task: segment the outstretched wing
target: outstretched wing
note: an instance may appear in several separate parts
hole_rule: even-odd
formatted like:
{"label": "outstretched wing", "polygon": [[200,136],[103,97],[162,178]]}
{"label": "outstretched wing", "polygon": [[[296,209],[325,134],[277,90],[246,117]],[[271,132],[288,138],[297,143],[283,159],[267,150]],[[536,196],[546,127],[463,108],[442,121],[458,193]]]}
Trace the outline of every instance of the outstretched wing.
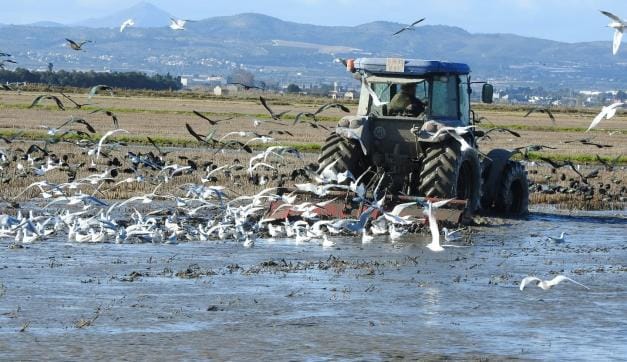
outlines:
{"label": "outstretched wing", "polygon": [[613,55],[615,55],[617,54],[620,47],[623,35],[623,31],[620,29],[616,29],[616,30],[614,34],[613,45]]}
{"label": "outstretched wing", "polygon": [[523,290],[529,283],[536,282],[536,284],[542,281],[539,278],[531,276],[529,276],[524,278],[523,278],[520,284],[520,290],[523,291]]}
{"label": "outstretched wing", "polygon": [[618,22],[622,22],[622,19],[615,15],[609,12],[600,10],[600,12],[613,20],[617,21]]}
{"label": "outstretched wing", "polygon": [[552,285],[556,285],[563,281],[569,281],[576,284],[581,286],[589,290],[590,288],[568,277],[561,275],[557,275],[556,277],[552,279],[549,283]]}
{"label": "outstretched wing", "polygon": [[76,42],[68,38],[64,39],[73,46],[78,47],[80,47]]}
{"label": "outstretched wing", "polygon": [[425,20],[427,18],[422,18],[416,21],[411,24],[412,27]]}
{"label": "outstretched wing", "polygon": [[199,112],[195,110],[193,110],[193,113],[199,117],[207,121],[212,125],[216,125],[217,123],[217,122],[210,119]]}
{"label": "outstretched wing", "polygon": [[270,114],[272,116],[274,116],[274,113],[269,106],[268,106],[266,101],[264,97],[260,96],[259,98],[262,105]]}
{"label": "outstretched wing", "polygon": [[606,107],[603,107],[602,111],[595,117],[591,123],[586,131],[587,132],[597,126],[606,115],[608,110]]}

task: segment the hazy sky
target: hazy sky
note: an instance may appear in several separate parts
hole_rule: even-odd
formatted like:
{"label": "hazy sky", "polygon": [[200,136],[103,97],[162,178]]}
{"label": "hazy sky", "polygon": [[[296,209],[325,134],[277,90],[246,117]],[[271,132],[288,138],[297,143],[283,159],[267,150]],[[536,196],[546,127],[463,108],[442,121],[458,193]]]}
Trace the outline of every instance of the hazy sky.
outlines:
{"label": "hazy sky", "polygon": [[[409,23],[421,17],[427,17],[425,24],[440,24],[458,26],[474,33],[508,33],[571,42],[599,40],[611,40],[613,32],[605,27],[609,20],[599,13],[599,9],[608,10],[627,20],[627,0],[386,0],[382,1],[354,0],[151,0],[152,3],[181,18],[197,19],[248,12],[262,13],[290,21],[324,25],[356,25],[377,20],[384,20],[405,23]],[[23,0],[15,1],[1,0],[0,23],[18,24],[46,20],[69,23],[110,14],[134,4],[140,0]]]}

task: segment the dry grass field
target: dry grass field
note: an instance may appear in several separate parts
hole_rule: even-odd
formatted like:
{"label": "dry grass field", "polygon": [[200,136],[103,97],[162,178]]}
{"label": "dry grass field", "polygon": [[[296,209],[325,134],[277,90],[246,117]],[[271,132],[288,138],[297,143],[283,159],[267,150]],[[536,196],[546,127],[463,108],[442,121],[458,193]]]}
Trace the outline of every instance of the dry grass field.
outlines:
{"label": "dry grass field", "polygon": [[[315,160],[317,150],[330,132],[322,128],[314,128],[304,123],[292,127],[292,121],[298,112],[310,112],[330,100],[321,98],[267,95],[268,102],[275,112],[291,110],[285,117],[288,127],[265,122],[255,128],[254,119],[267,121],[271,118],[256,98],[210,99],[199,99],[168,97],[114,96],[97,96],[89,100],[85,94],[69,94],[76,102],[87,105],[78,110],[65,99],[66,111],[58,110],[51,100],[33,108],[28,108],[35,97],[43,93],[27,92],[2,92],[0,96],[0,134],[5,136],[23,132],[19,139],[0,148],[27,148],[34,139],[43,140],[47,138],[44,126],[57,127],[72,116],[84,118],[94,126],[99,136],[114,128],[111,118],[102,113],[90,114],[93,110],[102,108],[112,111],[119,119],[119,127],[130,132],[113,138],[129,143],[111,152],[122,160],[129,149],[137,149],[138,144],[146,145],[146,136],[150,136],[161,145],[177,147],[166,158],[166,163],[185,165],[184,156],[200,164],[210,162],[218,166],[230,164],[237,158],[246,166],[250,155],[236,152],[216,153],[203,149],[185,128],[186,122],[202,135],[216,130],[214,137],[218,138],[230,132],[249,131],[265,134],[272,132],[275,142],[261,146],[279,145],[292,145],[304,151],[312,151],[302,160],[289,160],[273,175],[286,174]],[[547,115],[537,112],[524,119],[525,111],[521,109],[482,105],[477,107],[477,115],[487,118],[479,125],[483,130],[492,127],[508,127],[521,134],[520,139],[505,133],[494,132],[480,143],[481,150],[486,152],[495,147],[512,148],[535,144],[547,145],[557,148],[530,154],[533,160],[541,156],[557,160],[570,160],[583,166],[582,174],[597,169],[596,155],[608,160],[620,155],[619,164],[627,162],[627,114],[621,110],[612,120],[603,121],[597,129],[588,133],[584,133],[598,109],[555,110],[556,124],[552,125]],[[623,203],[621,196],[626,182],[624,167],[619,167],[610,172],[601,167],[598,178],[590,179],[590,184],[598,188],[608,187],[609,193],[583,197],[580,193],[532,193],[532,202],[553,203],[584,209],[621,207]],[[555,186],[568,186],[579,177],[572,171],[562,168],[553,173],[545,163],[527,165],[532,182]],[[28,177],[16,178],[3,169],[3,183],[0,189],[4,196],[15,195],[34,180]],[[98,191],[108,198],[122,198],[132,194],[152,191],[149,183],[138,186],[121,185],[113,189],[105,186]],[[93,158],[82,154],[76,146],[69,142],[49,146],[56,154],[70,154],[70,162],[89,164]],[[249,185],[252,191],[261,187],[248,182],[245,166],[234,179],[221,177],[215,182],[230,185],[233,190],[244,190],[237,183]],[[346,113],[333,109],[322,114],[321,124],[330,129]],[[175,189],[186,182],[200,182],[197,176],[183,175],[162,190]],[[194,109],[215,120],[233,117],[214,126],[193,114]],[[592,142],[612,146],[600,148],[575,142],[564,142],[589,137]],[[51,181],[64,182],[65,172],[53,170],[46,177]],[[91,174],[85,169],[79,171],[78,178]],[[21,197],[28,198],[37,194],[33,189]],[[100,170],[107,168],[106,160],[99,161]],[[353,114],[356,109],[356,103],[347,103]],[[289,131],[292,135],[279,135],[275,131]],[[249,137],[228,137],[244,141]],[[144,152],[155,149],[144,146]]]}

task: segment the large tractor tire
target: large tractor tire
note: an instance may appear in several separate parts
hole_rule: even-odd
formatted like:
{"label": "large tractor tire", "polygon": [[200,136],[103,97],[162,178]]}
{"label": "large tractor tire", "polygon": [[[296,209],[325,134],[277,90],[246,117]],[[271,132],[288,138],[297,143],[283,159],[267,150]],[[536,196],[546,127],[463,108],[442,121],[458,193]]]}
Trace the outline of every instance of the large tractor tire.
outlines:
{"label": "large tractor tire", "polygon": [[496,211],[508,216],[522,216],[528,213],[529,193],[527,175],[523,165],[519,162],[509,160],[503,171],[497,197],[495,201],[495,207]]}
{"label": "large tractor tire", "polygon": [[318,169],[319,173],[329,165],[337,160],[333,168],[338,172],[350,171],[356,179],[368,169],[368,161],[362,150],[360,145],[357,141],[347,139],[333,133],[326,140],[321,149],[321,153],[318,159],[319,168]]}
{"label": "large tractor tire", "polygon": [[470,216],[480,207],[481,191],[481,166],[477,151],[472,149],[461,151],[459,143],[455,141],[448,141],[438,144],[434,144],[425,150],[425,155],[420,172],[419,185],[418,190],[421,195],[432,197],[466,199],[467,203],[465,210],[465,216]]}

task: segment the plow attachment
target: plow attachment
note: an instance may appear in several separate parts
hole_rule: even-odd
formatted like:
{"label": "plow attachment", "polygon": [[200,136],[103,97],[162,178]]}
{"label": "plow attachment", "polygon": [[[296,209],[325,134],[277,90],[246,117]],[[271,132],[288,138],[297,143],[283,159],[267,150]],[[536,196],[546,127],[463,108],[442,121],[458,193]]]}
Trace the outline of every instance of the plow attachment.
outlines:
{"label": "plow attachment", "polygon": [[[323,197],[318,197],[312,194],[293,189],[286,188],[281,190],[286,193],[292,193],[299,194],[299,203],[308,202],[312,204],[309,213],[318,215],[322,219],[344,219],[348,218],[357,219],[363,211],[367,209],[368,205],[361,203],[355,203],[352,198],[352,194],[345,191],[330,191]],[[414,204],[403,209],[397,216],[401,217],[410,216],[417,223],[426,223],[422,205],[428,200],[434,203],[442,200],[437,198],[433,198],[403,195],[403,196],[386,196],[383,208],[385,212],[391,212],[398,205],[413,202]],[[434,211],[439,222],[445,222],[459,225],[466,205],[466,200],[452,200],[442,207]],[[305,212],[296,210],[293,206],[281,201],[272,201],[264,218],[268,219],[283,220],[287,218],[298,218]],[[381,215],[381,211],[375,210],[370,217],[375,218]]]}

